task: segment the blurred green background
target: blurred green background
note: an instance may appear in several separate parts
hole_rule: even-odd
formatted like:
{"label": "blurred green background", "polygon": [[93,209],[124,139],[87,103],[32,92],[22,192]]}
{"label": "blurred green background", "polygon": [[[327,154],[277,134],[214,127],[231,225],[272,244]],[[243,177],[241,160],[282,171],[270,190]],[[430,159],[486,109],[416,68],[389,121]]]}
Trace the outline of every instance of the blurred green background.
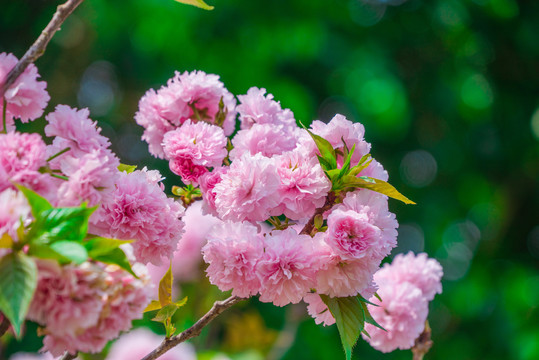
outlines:
{"label": "blurred green background", "polygon": [[[426,359],[539,359],[539,1],[506,0],[410,0],[398,6],[387,5],[388,1],[334,0],[210,1],[216,10],[206,11],[167,0],[86,0],[65,23],[37,65],[52,97],[48,110],[59,104],[89,108],[124,163],[141,164],[160,169],[168,178],[168,187],[176,181],[164,162],[150,157],[145,143],[139,141],[142,131],[133,121],[139,98],[150,88],[158,88],[177,71],[201,70],[217,74],[233,94],[245,94],[250,86],[264,87],[306,124],[314,119],[329,120],[337,112],[366,125],[366,139],[373,144],[372,153],[389,171],[391,183],[419,205],[407,206],[391,200],[390,207],[400,222],[398,251],[425,251],[444,265],[443,293],[431,303],[429,316],[435,344]],[[254,301],[231,310],[195,343],[203,359],[208,348],[225,352],[234,358],[344,359],[336,328],[316,326],[299,305],[282,309]],[[20,58],[48,22],[59,2],[46,0],[0,0],[0,52],[11,52]],[[354,359],[412,359],[409,350],[382,355],[361,340],[355,348]],[[27,336],[22,343],[4,340],[3,358],[20,349],[37,350],[41,345],[31,324]],[[188,325],[212,298],[188,306],[180,322]],[[196,297],[209,286],[203,282],[186,286],[184,292]],[[273,342],[280,332],[289,343],[277,349]],[[43,118],[24,128],[43,129]]]}

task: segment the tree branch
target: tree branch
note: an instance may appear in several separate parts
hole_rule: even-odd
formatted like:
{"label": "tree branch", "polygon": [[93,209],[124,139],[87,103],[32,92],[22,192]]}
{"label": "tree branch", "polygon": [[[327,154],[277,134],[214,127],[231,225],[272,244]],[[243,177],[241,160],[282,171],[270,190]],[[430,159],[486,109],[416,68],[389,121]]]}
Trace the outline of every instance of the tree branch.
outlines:
{"label": "tree branch", "polygon": [[0,323],[0,337],[4,335],[6,333],[10,326],[10,323],[6,316],[2,313],[0,313],[0,315],[2,318],[2,319]]}
{"label": "tree branch", "polygon": [[316,209],[315,213],[313,215],[309,220],[300,233],[300,234],[304,234],[311,235],[313,230],[314,230],[314,224],[315,218],[317,215],[321,215],[328,210],[334,205],[336,199],[335,192],[331,192],[327,195],[325,203],[321,208]]}
{"label": "tree branch", "polygon": [[59,359],[62,360],[73,360],[77,358],[78,354],[74,354],[74,355],[67,352]]}
{"label": "tree branch", "polygon": [[142,360],[154,360],[179,344],[189,339],[200,335],[203,328],[224,311],[244,299],[234,296],[233,296],[221,301],[216,301],[210,310],[191,327],[179,334],[170,338],[166,339],[154,350],[143,358]]}
{"label": "tree branch", "polygon": [[24,71],[28,65],[32,63],[40,57],[45,51],[46,47],[56,31],[58,31],[61,25],[66,19],[83,0],[69,0],[65,3],[58,6],[56,11],[51,20],[35,42],[28,50],[15,66],[8,74],[4,83],[0,88],[0,97],[3,97],[6,91]]}
{"label": "tree branch", "polygon": [[422,360],[425,354],[427,354],[434,342],[431,339],[431,329],[428,321],[426,321],[424,330],[415,341],[415,343],[411,350],[413,354],[413,360]]}

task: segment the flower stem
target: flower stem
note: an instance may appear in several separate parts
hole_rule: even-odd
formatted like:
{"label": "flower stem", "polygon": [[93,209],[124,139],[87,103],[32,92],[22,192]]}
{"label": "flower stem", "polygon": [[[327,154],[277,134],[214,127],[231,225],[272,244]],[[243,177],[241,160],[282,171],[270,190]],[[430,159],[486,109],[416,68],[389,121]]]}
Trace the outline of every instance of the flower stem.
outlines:
{"label": "flower stem", "polygon": [[422,360],[425,354],[427,354],[434,342],[431,339],[431,329],[428,321],[426,321],[424,330],[415,341],[415,343],[411,350],[413,354],[413,360]]}
{"label": "flower stem", "polygon": [[71,149],[72,148],[68,147],[64,149],[53,155],[46,160],[46,162],[49,162],[59,156],[65,153]]}
{"label": "flower stem", "polygon": [[7,101],[5,97],[3,96],[2,95],[3,105],[3,109],[2,113],[3,113],[2,119],[3,123],[2,133],[8,134],[7,133]]}

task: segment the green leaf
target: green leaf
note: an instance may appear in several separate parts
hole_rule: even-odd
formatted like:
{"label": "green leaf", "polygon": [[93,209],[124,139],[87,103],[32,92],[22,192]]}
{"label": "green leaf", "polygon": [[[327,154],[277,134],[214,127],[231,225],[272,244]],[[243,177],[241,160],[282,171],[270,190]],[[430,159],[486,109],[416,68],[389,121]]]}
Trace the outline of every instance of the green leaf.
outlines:
{"label": "green leaf", "polygon": [[330,167],[327,169],[329,170],[337,168],[337,163],[336,154],[334,149],[330,142],[326,140],[320,136],[315,134],[308,130],[307,131],[313,139],[319,151],[322,158],[328,162]]}
{"label": "green leaf", "polygon": [[37,284],[37,268],[33,259],[23,253],[15,252],[4,256],[0,261],[0,309],[10,322],[14,330],[17,337],[20,337],[22,323],[23,323],[36,288]]}
{"label": "green leaf", "polygon": [[163,306],[152,320],[155,321],[159,322],[163,322],[171,318],[178,309],[177,305],[173,303],[170,303],[169,305]]}
{"label": "green leaf", "polygon": [[66,264],[71,262],[71,260],[52,249],[48,244],[41,244],[35,243],[37,244],[32,244],[29,248],[28,255],[39,258],[44,259],[52,259],[57,261],[61,264]]}
{"label": "green leaf", "polygon": [[339,179],[341,178],[349,172],[350,168],[351,159],[354,153],[355,149],[355,144],[354,144],[348,153],[346,157],[337,179]]}
{"label": "green leaf", "polygon": [[386,331],[382,326],[377,323],[370,313],[366,303],[360,300],[360,303],[362,307],[364,314],[365,318],[365,322],[366,322],[383,330]]}
{"label": "green leaf", "polygon": [[81,244],[77,242],[73,241],[61,240],[63,241],[57,241],[51,244],[50,248],[61,255],[67,258],[73,262],[77,264],[81,264],[88,259],[88,253],[85,247]]}
{"label": "green leaf", "polygon": [[28,237],[31,243],[49,243],[61,240],[67,240],[80,241],[86,236],[88,228],[88,220],[91,214],[95,211],[96,207],[90,208],[86,208],[84,205],[76,208],[54,208],[44,211],[37,217],[30,230]]}
{"label": "green leaf", "polygon": [[143,313],[157,310],[161,309],[161,305],[159,301],[155,300],[152,300],[148,306],[144,309]]}
{"label": "green leaf", "polygon": [[120,163],[119,167],[118,165],[118,170],[122,172],[131,173],[136,170],[137,166],[138,165],[129,165]]}
{"label": "green leaf", "polygon": [[202,0],[174,0],[176,1],[185,4],[191,5],[207,10],[213,10],[214,8],[214,7],[207,4]]}
{"label": "green leaf", "polygon": [[335,319],[347,360],[351,360],[352,349],[364,328],[365,317],[364,315],[362,306],[359,300],[356,296],[341,298],[332,298],[326,295],[319,295],[328,307],[328,308]]}
{"label": "green leaf", "polygon": [[106,264],[111,264],[116,265],[125,270],[135,277],[138,278],[138,277],[133,271],[125,253],[119,248],[116,248],[105,254],[100,255],[92,257],[92,259],[98,261],[102,262]]}
{"label": "green leaf", "polygon": [[171,265],[170,265],[167,272],[166,273],[160,281],[159,286],[158,293],[160,305],[164,307],[172,302],[171,293],[173,279],[171,269]]}
{"label": "green leaf", "polygon": [[174,303],[178,308],[183,306],[187,303],[188,299],[188,297],[187,296],[182,299],[178,301],[174,302]]}
{"label": "green leaf", "polygon": [[53,207],[49,202],[49,201],[32,190],[21,185],[16,185],[16,187],[23,193],[27,200],[31,208],[31,211],[34,218],[37,219],[38,217],[43,211],[52,209]]}
{"label": "green leaf", "polygon": [[14,243],[13,240],[10,235],[6,232],[1,235],[0,237],[0,248],[4,248],[11,249]]}
{"label": "green leaf", "polygon": [[113,250],[119,248],[120,245],[127,244],[133,242],[132,240],[123,240],[108,238],[99,237],[95,237],[85,242],[84,246],[88,252],[89,257],[92,258],[109,253]]}
{"label": "green leaf", "polygon": [[357,177],[350,175],[348,175],[343,178],[345,187],[351,187],[364,188],[381,193],[390,197],[401,201],[407,204],[416,204],[396,190],[393,186],[386,182],[381,180],[368,177]]}

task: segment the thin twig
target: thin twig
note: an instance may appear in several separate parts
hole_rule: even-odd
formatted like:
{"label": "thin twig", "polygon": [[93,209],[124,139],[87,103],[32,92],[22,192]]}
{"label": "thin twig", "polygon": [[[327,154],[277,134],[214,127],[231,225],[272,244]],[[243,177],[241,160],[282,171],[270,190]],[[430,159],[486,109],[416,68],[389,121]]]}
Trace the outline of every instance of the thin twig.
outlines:
{"label": "thin twig", "polygon": [[208,325],[213,319],[226,310],[243,299],[235,296],[233,296],[221,301],[216,301],[210,310],[191,327],[179,334],[170,338],[166,338],[157,348],[143,358],[142,360],[154,360],[165,353],[169,350],[181,343],[200,334],[204,327]]}
{"label": "thin twig", "polygon": [[67,352],[59,359],[62,360],[73,360],[77,358],[78,354],[79,353],[74,354],[74,355]]}
{"label": "thin twig", "polygon": [[321,208],[316,209],[315,213],[313,215],[309,220],[300,233],[300,234],[304,234],[311,235],[313,230],[314,230],[314,224],[315,218],[317,215],[321,215],[328,210],[334,205],[336,198],[334,192],[331,192],[327,195],[325,203]]}
{"label": "thin twig", "polygon": [[34,43],[28,50],[12,70],[8,74],[4,83],[0,88],[0,97],[2,97],[6,91],[24,71],[28,65],[32,63],[40,57],[44,52],[49,42],[55,33],[66,19],[83,0],[69,0],[65,3],[58,6],[56,11],[51,20]]}
{"label": "thin twig", "polygon": [[413,354],[413,360],[422,360],[425,354],[427,354],[434,342],[431,339],[431,329],[429,325],[428,321],[426,321],[424,330],[415,341],[415,343],[411,350]]}
{"label": "thin twig", "polygon": [[2,318],[2,320],[0,324],[0,337],[4,335],[6,333],[10,326],[10,323],[6,316],[4,314],[0,313],[0,315]]}

